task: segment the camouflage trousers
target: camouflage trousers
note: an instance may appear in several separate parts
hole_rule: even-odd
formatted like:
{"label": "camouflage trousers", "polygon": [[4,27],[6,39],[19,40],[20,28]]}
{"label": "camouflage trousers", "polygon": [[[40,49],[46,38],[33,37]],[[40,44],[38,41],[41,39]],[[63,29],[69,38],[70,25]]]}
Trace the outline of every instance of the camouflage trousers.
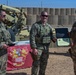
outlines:
{"label": "camouflage trousers", "polygon": [[45,75],[45,72],[46,68],[49,55],[49,52],[47,46],[46,49],[42,50],[37,49],[39,50],[38,51],[37,60],[33,61],[32,70],[31,71],[31,75]]}
{"label": "camouflage trousers", "polygon": [[7,54],[6,54],[2,56],[0,56],[0,75],[6,75],[6,71],[7,61]]}
{"label": "camouflage trousers", "polygon": [[74,70],[74,74],[76,75],[76,46],[73,47],[69,49],[71,50],[70,53],[71,57],[73,61]]}

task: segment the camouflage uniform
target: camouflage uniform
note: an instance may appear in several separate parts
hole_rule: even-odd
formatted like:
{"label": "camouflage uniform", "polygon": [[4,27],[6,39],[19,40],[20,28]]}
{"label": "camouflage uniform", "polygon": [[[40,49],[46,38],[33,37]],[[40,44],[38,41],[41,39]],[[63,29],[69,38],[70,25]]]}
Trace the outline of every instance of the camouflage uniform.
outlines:
{"label": "camouflage uniform", "polygon": [[10,38],[10,34],[9,33],[5,28],[4,24],[1,22],[0,23],[0,75],[6,75],[6,71],[7,61],[7,50],[2,48],[2,44],[6,43],[5,44],[11,43],[13,42],[9,40],[11,39],[8,38]]}
{"label": "camouflage uniform", "polygon": [[[39,51],[38,52],[37,59],[33,61],[32,70],[32,74],[30,75],[37,75],[37,74],[41,75],[45,75],[45,72],[46,68],[49,55],[49,45],[52,39],[53,41],[54,37],[52,33],[52,29],[50,25],[49,25],[47,22],[45,26],[42,25],[41,21],[40,21],[36,22],[36,23],[32,25],[32,27],[30,31],[30,45],[32,49],[35,48]],[[38,72],[39,70],[39,74]]]}
{"label": "camouflage uniform", "polygon": [[75,75],[76,75],[76,22],[75,22],[72,27],[72,29],[70,33],[70,36],[72,40],[72,44],[70,49],[69,50],[70,55],[73,61],[74,67],[74,71]]}

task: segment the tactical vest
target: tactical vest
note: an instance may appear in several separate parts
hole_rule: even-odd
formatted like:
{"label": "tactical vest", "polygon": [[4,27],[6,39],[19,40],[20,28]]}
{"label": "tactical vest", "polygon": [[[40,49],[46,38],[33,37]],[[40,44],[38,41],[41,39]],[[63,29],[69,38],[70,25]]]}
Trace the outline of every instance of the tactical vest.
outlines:
{"label": "tactical vest", "polygon": [[36,42],[44,44],[46,44],[50,43],[51,39],[51,29],[49,25],[47,23],[44,27],[42,24],[37,24],[36,27],[37,29]]}
{"label": "tactical vest", "polygon": [[[8,34],[9,34],[7,30],[6,31],[5,27],[3,23],[0,23],[0,45],[7,44],[8,44],[8,40],[9,36]],[[0,56],[1,56],[7,53],[7,50],[2,48],[0,48]]]}

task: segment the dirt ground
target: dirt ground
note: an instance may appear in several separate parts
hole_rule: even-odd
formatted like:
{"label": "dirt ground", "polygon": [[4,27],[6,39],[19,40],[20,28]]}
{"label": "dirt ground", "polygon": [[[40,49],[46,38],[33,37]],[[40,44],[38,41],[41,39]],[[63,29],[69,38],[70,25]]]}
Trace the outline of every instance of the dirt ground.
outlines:
{"label": "dirt ground", "polygon": [[[74,75],[74,73],[73,70],[74,72],[73,68],[73,64],[72,60],[69,55],[68,51],[69,47],[61,47],[57,48],[50,48],[49,55],[48,63],[46,71],[46,75]],[[31,68],[25,68],[27,69],[22,69],[13,71],[9,71],[8,70],[7,75],[31,75]]]}

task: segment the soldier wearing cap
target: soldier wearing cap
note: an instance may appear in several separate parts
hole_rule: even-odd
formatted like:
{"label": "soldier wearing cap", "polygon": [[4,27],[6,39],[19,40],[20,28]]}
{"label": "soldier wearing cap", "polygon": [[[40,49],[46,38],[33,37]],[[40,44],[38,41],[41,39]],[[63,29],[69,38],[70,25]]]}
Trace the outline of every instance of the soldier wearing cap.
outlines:
{"label": "soldier wearing cap", "polygon": [[33,24],[30,31],[30,45],[33,51],[32,52],[35,56],[36,58],[33,62],[32,66],[31,75],[38,75],[36,74],[41,75],[45,75],[45,72],[48,60],[49,54],[49,47],[51,40],[54,42],[56,41],[56,39],[53,35],[52,29],[51,25],[47,23],[48,17],[48,13],[46,11],[42,11],[40,16],[41,20]]}

